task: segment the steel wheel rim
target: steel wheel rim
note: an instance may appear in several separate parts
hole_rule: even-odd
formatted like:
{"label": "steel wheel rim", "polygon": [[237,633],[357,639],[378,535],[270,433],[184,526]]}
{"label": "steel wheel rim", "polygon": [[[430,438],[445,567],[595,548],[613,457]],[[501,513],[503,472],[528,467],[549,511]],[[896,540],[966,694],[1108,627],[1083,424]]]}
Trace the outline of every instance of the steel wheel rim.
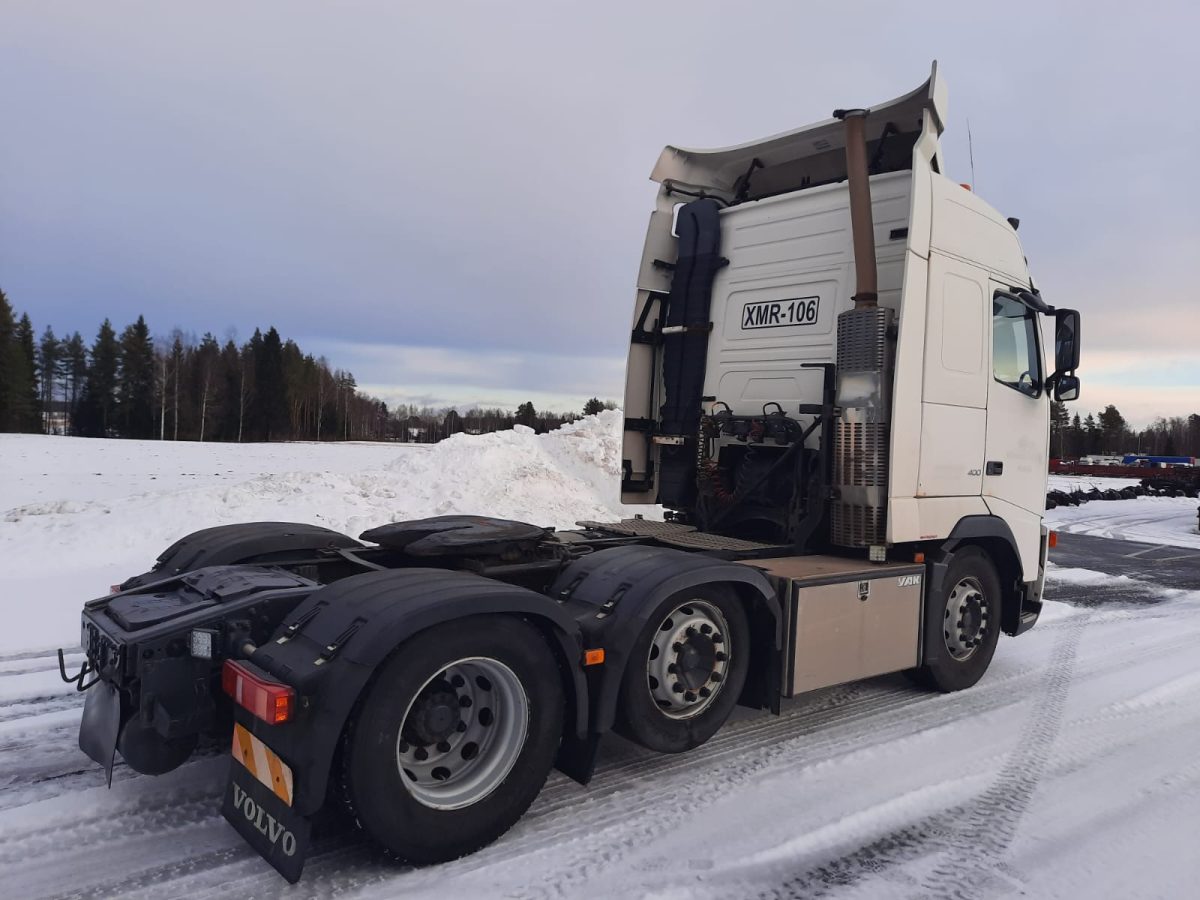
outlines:
{"label": "steel wheel rim", "polygon": [[658,623],[647,657],[647,685],[652,698],[662,714],[673,719],[686,719],[701,714],[713,704],[724,685],[729,663],[729,626],[721,611],[712,603],[701,600],[690,600],[680,603]]}
{"label": "steel wheel rim", "polygon": [[962,662],[971,658],[987,636],[990,625],[990,605],[979,581],[973,575],[961,579],[951,590],[947,598],[943,627],[946,649],[955,660]]}
{"label": "steel wheel rim", "polygon": [[423,805],[437,810],[459,809],[477,803],[493,792],[507,777],[521,753],[528,731],[530,704],[520,679],[508,666],[498,660],[482,657],[457,659],[426,680],[410,702],[402,720],[395,751],[402,782],[411,796]]}

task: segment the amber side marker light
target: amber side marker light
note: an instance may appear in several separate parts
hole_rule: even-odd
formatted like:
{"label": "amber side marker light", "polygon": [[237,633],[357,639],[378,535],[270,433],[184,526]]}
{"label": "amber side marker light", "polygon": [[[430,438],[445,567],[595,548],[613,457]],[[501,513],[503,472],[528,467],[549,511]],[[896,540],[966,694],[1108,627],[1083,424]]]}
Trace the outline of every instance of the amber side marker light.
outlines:
{"label": "amber side marker light", "polygon": [[1055,548],[1057,545],[1057,532],[1053,531],[1048,532],[1048,548]]}
{"label": "amber side marker light", "polygon": [[925,563],[925,554],[922,552],[915,552],[913,558],[913,563]]}
{"label": "amber side marker light", "polygon": [[222,688],[233,700],[256,717],[269,724],[279,724],[289,721],[295,708],[295,692],[293,688],[261,676],[244,664],[227,659],[222,668]]}
{"label": "amber side marker light", "polygon": [[584,662],[584,666],[589,666],[603,664],[605,660],[605,653],[604,649],[599,648],[595,649],[590,649],[585,651]]}

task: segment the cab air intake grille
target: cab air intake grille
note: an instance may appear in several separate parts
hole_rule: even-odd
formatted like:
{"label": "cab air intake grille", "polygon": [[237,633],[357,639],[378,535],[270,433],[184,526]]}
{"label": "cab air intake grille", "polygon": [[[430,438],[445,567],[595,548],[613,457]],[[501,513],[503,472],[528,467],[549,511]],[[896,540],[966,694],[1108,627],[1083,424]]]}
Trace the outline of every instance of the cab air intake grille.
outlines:
{"label": "cab air intake grille", "polygon": [[837,403],[842,412],[835,429],[833,479],[838,496],[831,509],[831,539],[834,544],[847,547],[865,547],[886,543],[886,503],[888,482],[892,371],[892,347],[888,336],[894,313],[885,307],[868,307],[847,311],[838,317],[837,354]]}
{"label": "cab air intake grille", "polygon": [[885,508],[840,502],[833,506],[831,520],[831,538],[834,544],[849,547],[858,547],[884,543],[886,530]]}

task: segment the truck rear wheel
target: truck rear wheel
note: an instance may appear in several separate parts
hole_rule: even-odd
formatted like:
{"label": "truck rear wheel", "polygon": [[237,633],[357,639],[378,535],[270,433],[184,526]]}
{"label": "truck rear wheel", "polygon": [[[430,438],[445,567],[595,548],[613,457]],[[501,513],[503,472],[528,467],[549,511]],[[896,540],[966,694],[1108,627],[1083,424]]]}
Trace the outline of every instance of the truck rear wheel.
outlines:
{"label": "truck rear wheel", "polygon": [[[948,568],[938,596],[929,598],[930,614],[939,618],[942,643],[932,660],[910,673],[919,685],[944,692],[951,692],[971,687],[981,679],[990,664],[999,639],[1001,591],[998,576],[988,556],[980,548],[968,547],[956,552]],[[928,635],[934,630],[931,623]]]}
{"label": "truck rear wheel", "polygon": [[749,657],[749,624],[742,603],[730,588],[718,585],[687,589],[665,600],[650,618],[635,643],[622,680],[616,731],[653,751],[676,753],[702,745],[721,727],[735,706],[747,676]]}
{"label": "truck rear wheel", "polygon": [[361,827],[379,844],[412,864],[430,864],[454,859],[488,845],[513,825],[533,801],[550,772],[562,733],[564,704],[561,676],[548,644],[536,629],[513,616],[478,616],[436,626],[409,640],[384,666],[373,683],[348,736],[345,760],[346,795]]}

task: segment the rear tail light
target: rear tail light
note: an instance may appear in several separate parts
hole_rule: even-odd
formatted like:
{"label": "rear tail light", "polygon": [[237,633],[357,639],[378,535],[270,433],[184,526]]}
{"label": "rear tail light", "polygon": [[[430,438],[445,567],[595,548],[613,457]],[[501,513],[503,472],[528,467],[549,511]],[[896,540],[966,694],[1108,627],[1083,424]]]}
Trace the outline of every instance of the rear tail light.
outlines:
{"label": "rear tail light", "polygon": [[227,660],[222,667],[222,688],[236,703],[260,719],[272,725],[289,721],[295,709],[295,692],[293,688],[270,679],[263,673],[243,663]]}

